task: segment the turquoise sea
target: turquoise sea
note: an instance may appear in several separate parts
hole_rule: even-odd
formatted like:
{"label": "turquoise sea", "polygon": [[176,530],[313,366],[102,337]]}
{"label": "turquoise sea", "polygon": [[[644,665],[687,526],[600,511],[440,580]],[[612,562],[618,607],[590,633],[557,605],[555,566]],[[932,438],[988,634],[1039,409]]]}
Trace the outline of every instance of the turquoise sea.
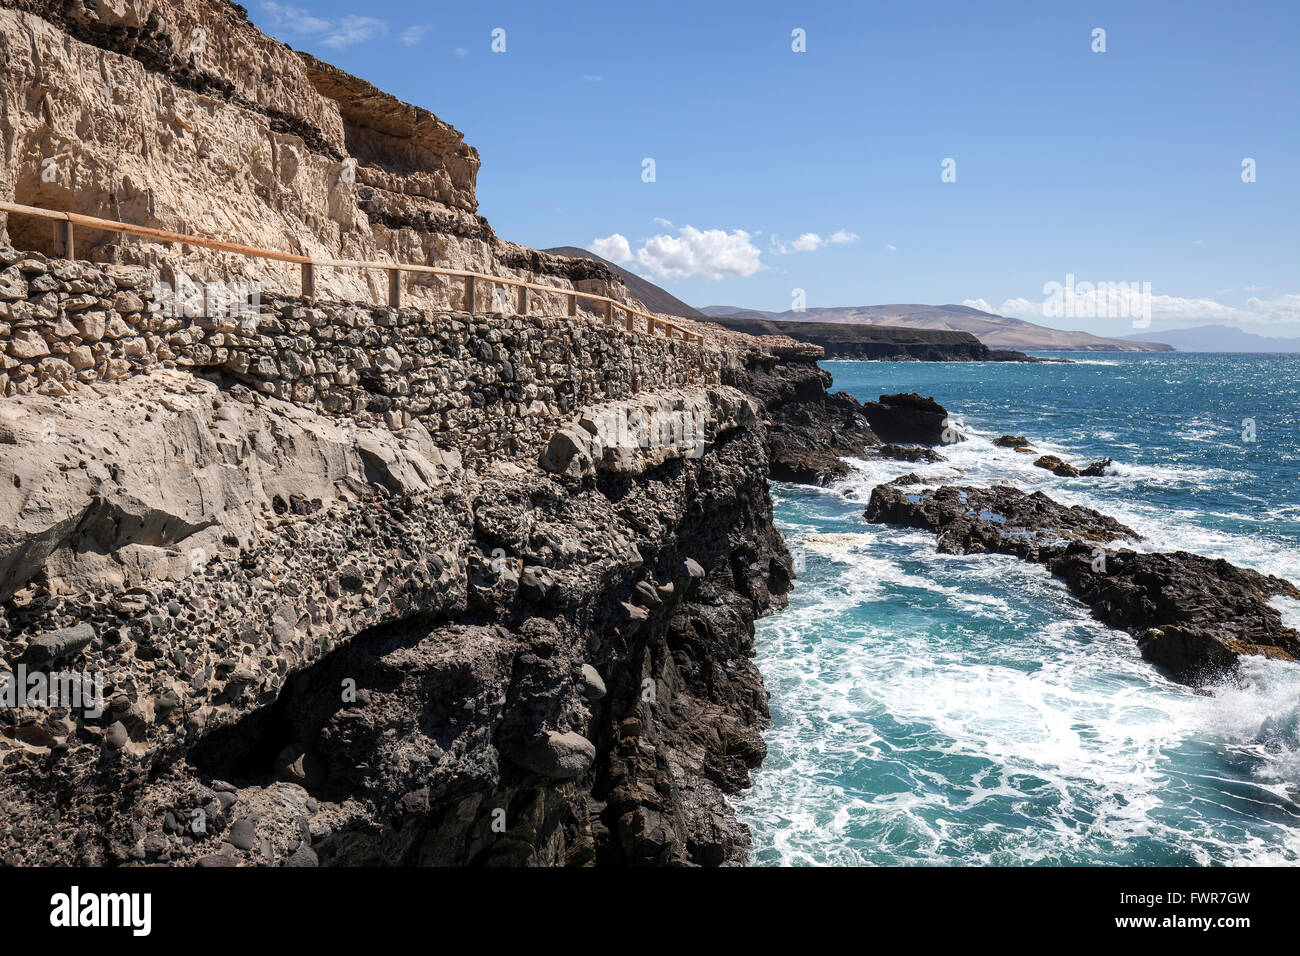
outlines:
{"label": "turquoise sea", "polygon": [[[1108,513],[1143,533],[1147,550],[1187,549],[1300,581],[1300,355],[1083,354],[1071,365],[830,362],[836,386],[865,401],[889,392],[918,391],[943,403],[971,440],[944,448],[945,464],[855,461],[854,474],[826,490],[774,483],[777,518],[801,569],[789,609],[759,622],[757,663],[772,695],[768,758],[735,804],[754,834],[753,863],[775,865],[1107,865],[1206,865],[1300,863],[1300,665],[1252,659],[1238,682],[1199,692],[1169,681],[1141,658],[1131,636],[1098,623],[1045,569],[1007,556],[938,555],[930,533],[868,524],[861,516],[873,486],[910,471],[980,486],[1004,482]],[[1033,457],[990,444],[1000,434],[1026,435],[1037,449],[1080,462],[1110,456],[1116,465],[1101,478],[1064,479],[1032,466]],[[1300,624],[1300,606],[1278,603],[1290,623]]]}

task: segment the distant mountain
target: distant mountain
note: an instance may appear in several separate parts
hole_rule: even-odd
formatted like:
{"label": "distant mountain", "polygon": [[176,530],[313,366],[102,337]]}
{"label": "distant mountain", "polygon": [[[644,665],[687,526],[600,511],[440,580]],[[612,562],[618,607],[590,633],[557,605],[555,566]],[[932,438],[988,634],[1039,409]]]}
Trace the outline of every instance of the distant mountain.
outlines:
{"label": "distant mountain", "polygon": [[997,315],[960,305],[897,304],[859,307],[813,308],[802,311],[768,312],[731,306],[709,306],[700,310],[708,317],[756,318],[789,321],[832,322],[970,332],[990,348],[1029,351],[1073,350],[1088,351],[1172,351],[1172,347],[1164,344],[1128,339],[1099,337],[1085,332],[1050,329],[1023,320]]}
{"label": "distant mountain", "polygon": [[1300,338],[1270,337],[1249,333],[1235,327],[1220,325],[1208,325],[1184,329],[1159,332],[1159,338],[1181,351],[1274,353],[1279,352],[1300,352]]}
{"label": "distant mountain", "polygon": [[650,312],[675,315],[697,320],[702,320],[706,318],[701,312],[673,296],[665,290],[633,273],[587,250],[577,247],[556,247],[541,251],[553,254],[593,260],[605,265],[622,278],[630,294],[641,301]]}

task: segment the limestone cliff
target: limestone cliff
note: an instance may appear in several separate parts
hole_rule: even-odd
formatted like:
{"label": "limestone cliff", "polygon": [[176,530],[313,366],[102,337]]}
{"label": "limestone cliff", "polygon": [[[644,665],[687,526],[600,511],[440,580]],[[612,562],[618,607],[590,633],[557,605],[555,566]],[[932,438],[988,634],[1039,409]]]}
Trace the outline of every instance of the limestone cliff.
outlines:
{"label": "limestone cliff", "polygon": [[[397,261],[480,271],[627,298],[622,282],[600,264],[539,253],[499,239],[477,211],[475,184],[480,156],[450,124],[259,32],[240,7],[222,0],[6,0],[0,6],[0,124],[3,135],[0,199],[322,258]],[[83,253],[96,261],[172,267],[199,281],[256,280],[265,293],[297,293],[298,267],[202,249],[166,247],[101,232],[78,236]],[[316,279],[321,296],[358,301],[384,301],[384,273],[327,268]],[[410,279],[410,303],[432,307],[461,306],[459,285],[429,276]],[[55,253],[49,222],[14,217],[8,223],[8,239],[15,248]]]}

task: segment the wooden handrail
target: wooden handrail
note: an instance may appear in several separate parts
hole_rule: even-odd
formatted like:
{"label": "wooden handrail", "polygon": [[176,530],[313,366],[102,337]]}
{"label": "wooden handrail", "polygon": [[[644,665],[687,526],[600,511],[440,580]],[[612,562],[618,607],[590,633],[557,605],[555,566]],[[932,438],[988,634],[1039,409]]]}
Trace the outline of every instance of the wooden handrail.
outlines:
{"label": "wooden handrail", "polygon": [[652,336],[656,327],[662,328],[670,339],[675,331],[687,342],[703,343],[703,336],[634,308],[610,297],[476,272],[405,263],[316,258],[173,232],[80,214],[0,201],[0,212],[37,217],[65,223],[64,240],[67,249],[71,252],[73,226],[80,226],[168,243],[182,243],[242,255],[302,265],[303,297],[313,298],[315,270],[319,267],[384,270],[389,273],[390,304],[400,308],[401,296],[400,272],[431,274],[463,279],[466,284],[466,311],[473,311],[474,280],[569,297],[569,316],[576,315],[576,298],[603,304],[606,322],[613,322],[612,309],[616,308],[626,312],[626,330],[633,331],[632,316],[646,319],[648,334]]}

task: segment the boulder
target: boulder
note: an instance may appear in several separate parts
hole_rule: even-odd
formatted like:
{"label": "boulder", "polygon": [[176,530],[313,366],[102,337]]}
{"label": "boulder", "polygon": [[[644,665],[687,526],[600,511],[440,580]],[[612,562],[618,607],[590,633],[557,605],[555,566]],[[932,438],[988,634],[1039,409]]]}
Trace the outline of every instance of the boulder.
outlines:
{"label": "boulder", "polygon": [[74,626],[45,633],[35,638],[27,648],[23,659],[26,664],[35,667],[65,663],[73,659],[95,639],[95,632],[91,624],[83,622]]}
{"label": "boulder", "polygon": [[913,393],[880,395],[879,401],[865,403],[863,410],[872,430],[885,442],[916,443],[931,445],[951,443],[965,439],[951,426],[946,409],[932,398]]}
{"label": "boulder", "polygon": [[596,753],[594,745],[582,735],[572,732],[547,731],[544,735],[533,739],[506,754],[507,759],[518,766],[549,779],[569,779],[580,776],[587,771],[595,760]]}
{"label": "boulder", "polygon": [[1083,468],[1076,467],[1054,455],[1042,455],[1032,463],[1036,466],[1048,470],[1061,477],[1078,477],[1082,476],[1093,477],[1102,475],[1107,467],[1113,463],[1111,458],[1107,458],[1093,462]]}

